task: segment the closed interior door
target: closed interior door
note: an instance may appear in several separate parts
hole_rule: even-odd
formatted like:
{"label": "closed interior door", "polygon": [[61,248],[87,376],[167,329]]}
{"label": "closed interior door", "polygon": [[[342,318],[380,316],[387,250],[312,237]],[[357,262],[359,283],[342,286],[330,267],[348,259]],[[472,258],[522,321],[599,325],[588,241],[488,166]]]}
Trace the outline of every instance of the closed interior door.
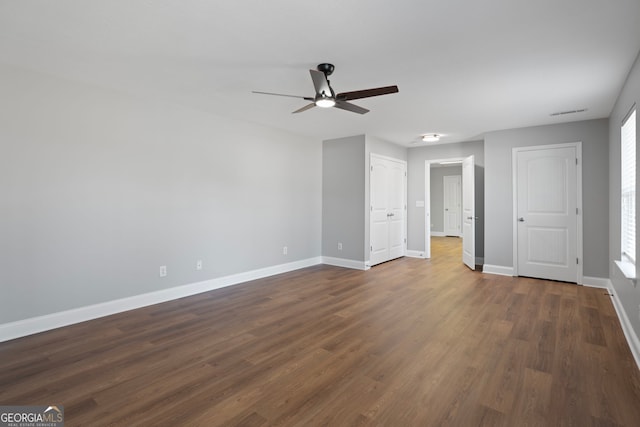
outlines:
{"label": "closed interior door", "polygon": [[571,282],[577,282],[577,180],[576,147],[563,147],[534,150],[518,151],[517,156],[516,188],[517,194],[516,220],[517,240],[517,263],[518,275]]}
{"label": "closed interior door", "polygon": [[443,176],[444,188],[444,235],[460,237],[461,235],[461,175],[457,175],[453,176]]}
{"label": "closed interior door", "polygon": [[374,265],[400,257],[405,255],[406,205],[405,201],[406,197],[406,163],[371,155],[370,181],[370,264]]}

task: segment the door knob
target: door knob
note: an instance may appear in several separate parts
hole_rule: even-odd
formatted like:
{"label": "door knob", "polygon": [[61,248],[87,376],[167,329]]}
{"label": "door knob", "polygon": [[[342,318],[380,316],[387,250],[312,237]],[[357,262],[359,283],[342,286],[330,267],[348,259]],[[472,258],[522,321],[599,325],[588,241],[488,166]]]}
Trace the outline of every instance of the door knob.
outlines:
{"label": "door knob", "polygon": [[520,222],[524,222],[525,221],[523,217],[519,217],[521,218],[518,218],[519,223]]}

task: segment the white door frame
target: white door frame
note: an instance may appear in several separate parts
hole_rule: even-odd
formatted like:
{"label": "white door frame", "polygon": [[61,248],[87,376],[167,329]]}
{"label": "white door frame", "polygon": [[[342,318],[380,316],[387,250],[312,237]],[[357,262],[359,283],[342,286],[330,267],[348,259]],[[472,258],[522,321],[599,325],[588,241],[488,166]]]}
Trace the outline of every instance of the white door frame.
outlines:
{"label": "white door frame", "polygon": [[425,163],[425,214],[423,219],[425,226],[424,258],[431,258],[431,240],[430,220],[431,216],[430,191],[430,177],[431,165],[432,163],[451,162],[459,162],[462,166],[462,161],[467,157],[456,157],[440,159],[426,160]]}
{"label": "white door frame", "polygon": [[576,283],[580,285],[583,283],[583,266],[584,262],[583,251],[583,219],[582,174],[582,141],[577,142],[521,147],[512,148],[512,166],[513,216],[512,214],[513,238],[512,244],[513,252],[513,275],[518,277],[518,224],[517,220],[518,212],[517,176],[517,156],[519,152],[563,148],[575,148],[577,161],[576,169],[577,179],[577,205],[578,212],[576,216],[577,222],[577,239],[576,246],[578,259]]}
{"label": "white door frame", "polygon": [[[407,212],[408,189],[407,162],[408,161],[374,153],[370,153],[369,160],[369,178],[372,171],[372,161],[375,159],[380,159],[394,162],[402,164],[404,171],[403,188],[402,193],[404,201],[403,220],[404,221],[403,228],[403,256],[406,256],[407,252],[408,217]],[[371,182],[369,180],[369,205],[366,211],[369,218],[369,246],[371,242],[373,230],[372,223],[373,219],[371,215],[371,211],[372,207],[371,202],[371,193],[373,189]],[[369,253],[369,260],[365,263],[369,268],[371,264],[370,260],[371,256],[370,247],[365,249],[365,252]]]}

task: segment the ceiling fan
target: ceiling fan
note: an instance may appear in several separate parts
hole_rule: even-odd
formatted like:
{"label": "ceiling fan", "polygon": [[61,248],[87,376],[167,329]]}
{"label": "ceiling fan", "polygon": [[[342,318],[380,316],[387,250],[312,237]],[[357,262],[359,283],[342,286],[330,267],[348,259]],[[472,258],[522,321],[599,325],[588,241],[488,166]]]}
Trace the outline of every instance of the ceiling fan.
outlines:
{"label": "ceiling fan", "polygon": [[317,65],[317,70],[309,69],[316,93],[314,97],[308,97],[256,91],[252,93],[299,98],[313,102],[293,112],[294,113],[300,113],[316,106],[323,108],[335,107],[341,109],[361,114],[369,113],[369,110],[347,101],[364,98],[389,94],[398,92],[398,86],[389,86],[362,90],[340,93],[336,94],[327,78],[332,74],[335,68],[333,64],[325,63]]}

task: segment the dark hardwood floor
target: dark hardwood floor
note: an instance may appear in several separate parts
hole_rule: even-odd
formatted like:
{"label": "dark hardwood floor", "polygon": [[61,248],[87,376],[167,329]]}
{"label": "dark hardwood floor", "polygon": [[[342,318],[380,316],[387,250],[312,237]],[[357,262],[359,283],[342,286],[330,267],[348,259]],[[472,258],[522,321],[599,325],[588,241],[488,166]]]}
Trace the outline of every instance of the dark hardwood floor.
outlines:
{"label": "dark hardwood floor", "polygon": [[432,261],[406,258],[379,265],[366,272],[327,266],[317,266],[88,322],[0,344],[0,405],[64,405],[66,426],[267,426],[272,425],[295,426],[631,426],[640,426],[640,373],[631,355],[610,300],[604,290],[548,281],[487,275],[467,269],[460,262],[458,238],[434,238]]}

